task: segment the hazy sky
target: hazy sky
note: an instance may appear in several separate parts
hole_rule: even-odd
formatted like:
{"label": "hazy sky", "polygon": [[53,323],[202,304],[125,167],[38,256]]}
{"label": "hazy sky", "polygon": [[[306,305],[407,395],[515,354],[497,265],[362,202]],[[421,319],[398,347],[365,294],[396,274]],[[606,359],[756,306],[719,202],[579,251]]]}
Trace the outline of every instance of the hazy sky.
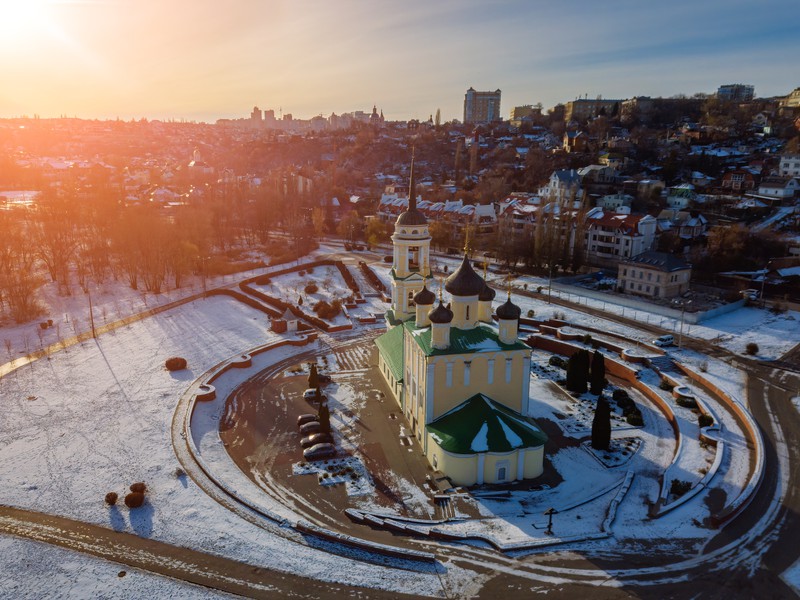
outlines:
{"label": "hazy sky", "polygon": [[753,83],[759,96],[783,95],[800,85],[800,0],[609,0],[602,2],[579,0],[371,0],[0,0],[0,117],[27,115],[114,118],[183,118],[199,120],[247,116],[253,105],[288,112],[299,118],[369,109],[376,103],[389,119],[426,118],[440,107],[443,120],[462,117],[464,93],[470,85],[479,90],[502,89],[502,113],[507,116],[512,106],[540,102],[547,108],[584,94],[610,98],[714,91],[720,83]]}

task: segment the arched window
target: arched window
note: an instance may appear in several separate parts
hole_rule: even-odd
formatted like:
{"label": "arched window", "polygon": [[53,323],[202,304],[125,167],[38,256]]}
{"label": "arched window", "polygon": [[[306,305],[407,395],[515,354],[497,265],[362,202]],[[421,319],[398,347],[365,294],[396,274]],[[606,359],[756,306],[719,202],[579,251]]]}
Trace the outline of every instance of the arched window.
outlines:
{"label": "arched window", "polygon": [[470,318],[470,307],[468,304],[466,307],[466,314],[465,318],[468,322]]}

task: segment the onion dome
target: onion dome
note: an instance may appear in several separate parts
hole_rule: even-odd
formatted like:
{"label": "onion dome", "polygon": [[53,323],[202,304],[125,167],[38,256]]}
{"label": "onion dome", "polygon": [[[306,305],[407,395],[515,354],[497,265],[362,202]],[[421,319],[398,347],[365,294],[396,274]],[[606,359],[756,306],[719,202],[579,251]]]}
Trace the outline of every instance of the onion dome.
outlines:
{"label": "onion dome", "polygon": [[425,284],[422,289],[413,296],[413,300],[416,304],[421,305],[428,305],[432,306],[435,302],[436,296],[433,292],[427,289]]}
{"label": "onion dome", "polygon": [[496,312],[498,319],[509,320],[518,320],[521,315],[521,308],[511,302],[510,293],[507,301],[499,307],[497,308]]}
{"label": "onion dome", "polygon": [[494,300],[496,295],[496,291],[485,284],[483,289],[479,295],[479,301],[485,302]]}
{"label": "onion dome", "polygon": [[403,226],[419,226],[427,224],[427,218],[415,207],[407,210],[400,214],[396,222],[396,225]]}
{"label": "onion dome", "polygon": [[450,323],[453,318],[453,311],[445,307],[441,300],[440,301],[437,307],[429,312],[428,315],[429,320],[433,323],[440,324]]}
{"label": "onion dome", "polygon": [[457,270],[448,277],[445,283],[445,288],[452,296],[476,296],[480,294],[486,286],[484,279],[474,271],[466,254],[465,255],[463,261]]}

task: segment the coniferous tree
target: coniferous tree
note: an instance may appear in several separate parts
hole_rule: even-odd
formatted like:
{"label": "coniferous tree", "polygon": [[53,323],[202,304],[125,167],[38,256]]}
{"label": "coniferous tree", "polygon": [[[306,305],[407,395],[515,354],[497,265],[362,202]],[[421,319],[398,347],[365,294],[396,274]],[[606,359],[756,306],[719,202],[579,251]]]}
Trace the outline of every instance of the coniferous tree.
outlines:
{"label": "coniferous tree", "polygon": [[[322,400],[319,407],[318,412],[318,417],[322,432],[330,433],[330,414],[327,402],[327,400]],[[320,397],[319,390],[318,391],[318,397]]]}
{"label": "coniferous tree", "polygon": [[308,388],[319,388],[319,379],[316,364],[312,363],[310,367],[310,370],[308,378]]}
{"label": "coniferous tree", "polygon": [[605,367],[603,354],[598,350],[596,350],[592,358],[590,379],[591,383],[591,394],[600,395],[605,385]]}
{"label": "coniferous tree", "polygon": [[598,399],[592,426],[592,447],[597,450],[608,450],[610,445],[611,433],[610,407],[605,397],[601,395]]}

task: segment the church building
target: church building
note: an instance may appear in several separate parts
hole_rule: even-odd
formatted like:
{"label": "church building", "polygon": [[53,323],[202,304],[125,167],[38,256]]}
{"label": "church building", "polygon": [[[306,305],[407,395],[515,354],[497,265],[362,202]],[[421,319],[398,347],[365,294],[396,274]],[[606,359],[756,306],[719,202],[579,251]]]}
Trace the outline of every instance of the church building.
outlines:
{"label": "church building", "polygon": [[426,219],[416,206],[412,165],[408,210],[398,216],[393,237],[392,306],[386,314],[387,332],[376,339],[379,355],[379,368],[430,464],[457,485],[501,483],[538,477],[543,471],[544,444],[548,438],[529,415],[530,348],[518,340],[518,328],[521,309],[508,299],[496,309],[497,325],[494,324],[492,304],[496,294],[472,267],[466,254],[458,269],[443,284],[451,302],[445,304],[441,289],[438,296],[427,287],[432,280],[430,266],[430,237]]}

